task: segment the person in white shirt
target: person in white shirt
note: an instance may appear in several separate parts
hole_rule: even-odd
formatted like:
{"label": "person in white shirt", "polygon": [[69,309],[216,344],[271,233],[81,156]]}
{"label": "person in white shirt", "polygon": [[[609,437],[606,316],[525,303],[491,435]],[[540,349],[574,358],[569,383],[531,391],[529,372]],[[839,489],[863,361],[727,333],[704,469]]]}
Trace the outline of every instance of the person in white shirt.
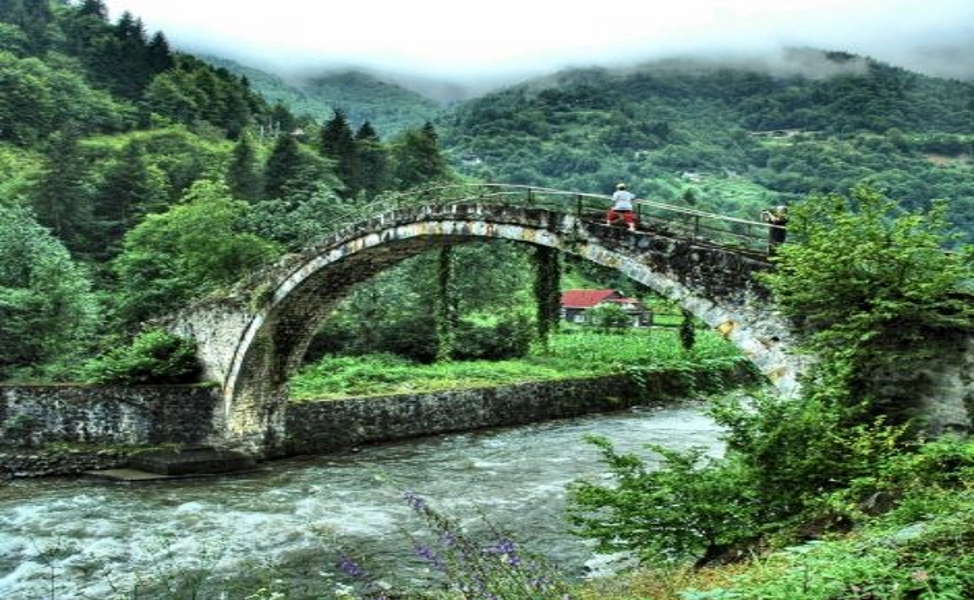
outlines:
{"label": "person in white shirt", "polygon": [[606,216],[606,225],[612,226],[617,220],[622,219],[631,231],[635,231],[636,227],[635,216],[632,203],[636,196],[628,190],[625,183],[618,183],[612,197],[613,203]]}

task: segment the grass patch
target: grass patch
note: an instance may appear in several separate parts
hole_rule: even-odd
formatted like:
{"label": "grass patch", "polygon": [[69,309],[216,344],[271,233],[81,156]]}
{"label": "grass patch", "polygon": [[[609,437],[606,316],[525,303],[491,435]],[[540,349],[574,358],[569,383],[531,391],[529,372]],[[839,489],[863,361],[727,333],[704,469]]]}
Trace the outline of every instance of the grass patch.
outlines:
{"label": "grass patch", "polygon": [[423,365],[389,354],[358,356],[329,356],[305,367],[290,380],[291,398],[297,401],[364,396],[433,392],[439,390],[503,385],[526,382],[600,376],[625,373],[633,366],[650,367],[655,371],[672,369],[684,371],[706,370],[742,359],[739,350],[711,331],[700,332],[692,352],[684,351],[674,330],[628,330],[619,334],[580,330],[553,336],[548,353],[536,348],[524,359],[499,361],[458,361]]}

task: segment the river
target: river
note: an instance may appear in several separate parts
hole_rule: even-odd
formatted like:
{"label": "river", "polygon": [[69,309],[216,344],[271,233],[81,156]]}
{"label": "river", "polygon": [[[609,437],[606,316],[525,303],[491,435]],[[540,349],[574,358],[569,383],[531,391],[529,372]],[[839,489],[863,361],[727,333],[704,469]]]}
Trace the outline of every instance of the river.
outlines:
{"label": "river", "polygon": [[579,477],[599,478],[603,472],[595,448],[581,440],[586,433],[607,436],[621,450],[651,455],[642,445],[653,442],[675,448],[704,446],[712,456],[721,454],[720,428],[693,406],[641,409],[523,426],[437,436],[328,455],[268,463],[252,473],[212,478],[123,483],[87,477],[19,480],[0,485],[0,597],[7,600],[189,597],[190,587],[202,598],[248,598],[247,590],[265,589],[265,598],[275,589],[289,589],[289,598],[323,598],[342,581],[336,566],[340,556],[349,555],[376,580],[413,586],[427,574],[412,552],[410,537],[427,529],[403,499],[403,491],[415,491],[440,513],[456,518],[475,535],[491,526],[508,530],[526,549],[543,554],[571,578],[589,575],[599,562],[587,542],[567,534],[564,518],[565,485]]}

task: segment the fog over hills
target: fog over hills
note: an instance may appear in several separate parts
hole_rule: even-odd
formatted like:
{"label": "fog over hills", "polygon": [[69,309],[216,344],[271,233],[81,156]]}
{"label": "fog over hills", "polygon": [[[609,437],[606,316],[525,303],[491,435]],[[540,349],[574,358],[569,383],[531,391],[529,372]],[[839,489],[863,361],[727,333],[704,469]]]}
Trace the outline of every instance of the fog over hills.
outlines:
{"label": "fog over hills", "polygon": [[442,102],[468,98],[489,90],[572,68],[626,68],[676,57],[707,60],[756,61],[772,69],[789,48],[818,48],[848,53],[930,76],[974,80],[974,3],[966,0],[834,0],[683,0],[677,3],[646,3],[635,5],[627,0],[604,0],[595,6],[516,0],[496,0],[460,10],[441,0],[416,0],[406,3],[329,3],[327,8],[314,0],[279,0],[271,7],[228,0],[104,0],[114,18],[126,10],[140,18],[148,30],[162,30],[174,48],[187,52],[219,56],[287,78],[355,70],[402,85]]}

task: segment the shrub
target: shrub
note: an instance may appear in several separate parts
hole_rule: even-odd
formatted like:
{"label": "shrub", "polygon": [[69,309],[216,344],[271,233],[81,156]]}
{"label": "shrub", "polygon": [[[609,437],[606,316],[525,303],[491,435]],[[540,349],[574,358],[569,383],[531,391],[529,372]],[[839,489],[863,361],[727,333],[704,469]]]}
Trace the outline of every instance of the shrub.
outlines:
{"label": "shrub", "polygon": [[149,331],[137,336],[129,346],[116,348],[88,362],[84,368],[84,379],[91,383],[131,385],[136,384],[187,383],[198,381],[200,369],[196,359],[195,343],[167,332],[159,331]]}
{"label": "shrub", "polygon": [[587,440],[600,448],[602,458],[615,482],[610,486],[584,481],[576,482],[568,488],[569,505],[568,518],[579,536],[596,539],[599,552],[631,551],[642,560],[673,562],[692,560],[708,561],[723,554],[733,547],[755,536],[760,503],[749,480],[750,474],[737,463],[704,460],[702,450],[675,451],[654,445],[647,446],[663,458],[662,465],[649,465],[635,454],[618,454],[608,440],[593,436]]}
{"label": "shrub", "polygon": [[533,334],[530,323],[527,319],[517,316],[499,320],[493,324],[462,320],[456,335],[456,345],[452,357],[457,360],[501,360],[525,357],[530,349]]}

